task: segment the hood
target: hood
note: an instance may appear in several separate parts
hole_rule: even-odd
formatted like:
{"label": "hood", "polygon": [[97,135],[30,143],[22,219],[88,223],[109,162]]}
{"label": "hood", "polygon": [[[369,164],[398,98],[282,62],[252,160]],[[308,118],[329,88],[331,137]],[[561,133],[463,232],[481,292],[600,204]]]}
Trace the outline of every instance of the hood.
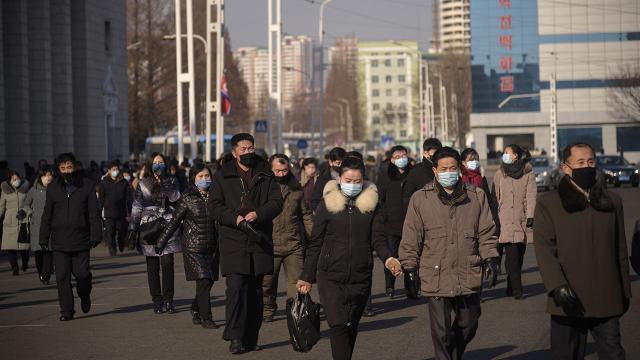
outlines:
{"label": "hood", "polygon": [[[342,192],[337,181],[331,180],[325,185],[323,193],[324,201],[328,211],[331,213],[335,214],[345,210],[349,200]],[[376,185],[366,180],[363,185],[363,191],[355,198],[355,205],[361,213],[370,213],[374,211],[378,203],[378,191]]]}
{"label": "hood", "polygon": [[[8,181],[4,181],[0,186],[2,192],[9,194],[13,193],[17,190],[10,185]],[[29,182],[25,180],[24,179],[19,187],[18,187],[17,191],[21,193],[27,193],[29,189]]]}

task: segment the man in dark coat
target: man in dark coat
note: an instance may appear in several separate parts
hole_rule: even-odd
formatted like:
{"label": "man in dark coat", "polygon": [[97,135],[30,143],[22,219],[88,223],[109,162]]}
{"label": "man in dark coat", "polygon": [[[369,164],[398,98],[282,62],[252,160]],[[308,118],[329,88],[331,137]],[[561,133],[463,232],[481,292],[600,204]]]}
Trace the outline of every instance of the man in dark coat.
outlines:
{"label": "man in dark coat", "polygon": [[[404,220],[404,209],[402,201],[402,185],[404,181],[410,173],[412,167],[409,162],[407,149],[404,146],[398,145],[391,148],[390,153],[391,156],[387,166],[383,167],[378,177],[378,185],[379,197],[384,216],[384,228],[389,249],[392,251],[392,256],[397,258],[400,241],[402,237],[402,231]],[[390,298],[394,296],[395,276],[385,268],[385,283],[386,295]],[[409,289],[409,274],[405,272],[405,288]],[[407,292],[407,297],[414,298],[418,298],[415,293]]]}
{"label": "man in dark coat", "polygon": [[221,267],[222,273],[226,278],[226,325],[223,338],[231,342],[229,351],[235,354],[260,349],[257,345],[258,334],[263,318],[263,305],[262,282],[263,275],[273,273],[274,266],[272,234],[273,220],[281,211],[283,203],[281,192],[268,163],[255,154],[254,139],[250,134],[242,133],[233,136],[231,143],[233,152],[225,157],[222,169],[216,172],[210,190],[210,210],[213,217],[219,224],[219,236]]}
{"label": "man in dark coat", "polygon": [[338,170],[347,152],[343,148],[335,147],[329,153],[328,166],[322,169],[314,187],[313,194],[311,202],[312,210],[315,211],[317,207],[323,199],[323,193],[325,186],[329,181],[337,179],[338,175]]}
{"label": "man in dark coat", "polygon": [[402,189],[402,196],[404,207],[403,211],[406,213],[408,205],[412,195],[417,191],[423,188],[426,184],[431,183],[434,179],[434,174],[433,169],[434,165],[431,159],[435,152],[443,147],[441,143],[437,138],[427,138],[423,144],[423,161],[415,166],[404,182]]}
{"label": "man in dark coat", "polygon": [[547,311],[551,314],[551,351],[553,359],[583,359],[585,355],[587,332],[591,332],[595,341],[598,354],[600,359],[625,359],[625,352],[621,345],[619,318],[628,310],[631,294],[627,246],[625,237],[624,218],[621,198],[616,194],[606,190],[603,178],[598,179],[596,175],[594,151],[589,144],[577,143],[564,149],[562,169],[565,175],[560,182],[557,191],[547,193],[538,198],[534,218],[534,244],[541,275],[548,295]]}
{"label": "man in dark coat", "polygon": [[90,294],[92,286],[92,276],[89,263],[90,256],[89,250],[100,243],[102,236],[102,226],[99,207],[94,182],[74,172],[75,157],[70,153],[59,155],[56,162],[60,174],[57,179],[48,186],[44,210],[42,217],[39,242],[42,249],[47,251],[51,240],[61,314],[60,321],[74,320],[74,302],[71,283],[71,273],[75,277],[77,284],[77,292],[81,302],[82,312],[89,313],[91,306]]}
{"label": "man in dark coat", "polygon": [[119,165],[113,162],[108,165],[108,172],[101,181],[98,193],[103,210],[103,216],[105,223],[106,232],[105,233],[110,255],[115,257],[117,248],[122,253],[124,250],[128,224],[125,220],[129,214],[128,208],[128,202],[131,197],[129,185],[120,172]]}

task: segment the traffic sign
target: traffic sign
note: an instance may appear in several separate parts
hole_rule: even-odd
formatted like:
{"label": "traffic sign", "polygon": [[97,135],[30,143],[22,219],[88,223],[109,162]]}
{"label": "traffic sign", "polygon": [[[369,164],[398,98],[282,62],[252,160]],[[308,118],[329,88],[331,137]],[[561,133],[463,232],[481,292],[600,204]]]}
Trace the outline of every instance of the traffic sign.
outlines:
{"label": "traffic sign", "polygon": [[306,139],[299,139],[297,143],[297,145],[298,149],[303,150],[308,148],[308,143]]}
{"label": "traffic sign", "polygon": [[255,132],[258,133],[267,133],[268,131],[268,125],[267,120],[256,120],[255,123]]}

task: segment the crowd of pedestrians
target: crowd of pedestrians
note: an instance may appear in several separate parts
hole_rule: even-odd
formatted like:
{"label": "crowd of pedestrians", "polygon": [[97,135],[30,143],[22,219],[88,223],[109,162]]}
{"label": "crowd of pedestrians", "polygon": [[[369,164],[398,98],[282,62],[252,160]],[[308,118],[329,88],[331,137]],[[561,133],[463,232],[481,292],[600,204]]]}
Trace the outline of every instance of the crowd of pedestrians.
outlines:
{"label": "crowd of pedestrians", "polygon": [[[309,293],[316,284],[327,321],[333,359],[350,359],[354,350],[361,317],[377,315],[370,298],[375,257],[384,265],[385,297],[397,298],[396,279],[402,276],[401,295],[411,302],[426,296],[435,359],[460,359],[479,328],[483,288],[495,287],[503,262],[507,277],[506,296],[519,300],[526,297],[521,277],[524,255],[529,243],[533,245],[548,298],[551,327],[551,352],[554,359],[581,359],[585,357],[586,333],[592,332],[600,358],[625,359],[618,320],[628,309],[631,295],[628,258],[621,198],[608,189],[595,167],[595,153],[588,144],[578,143],[567,147],[562,154],[563,177],[557,190],[538,196],[529,151],[514,143],[503,148],[502,163],[490,183],[484,175],[478,152],[470,148],[460,152],[431,137],[423,143],[421,162],[411,158],[408,148],[394,145],[380,161],[337,147],[328,152],[325,162],[312,158],[294,160],[281,153],[267,158],[257,155],[253,136],[243,133],[231,138],[231,151],[210,165],[198,159],[183,166],[159,153],[152,154],[147,163],[91,163],[87,169],[70,153],[60,154],[52,165],[39,160],[37,170],[25,165],[25,177],[0,162],[0,194],[1,242],[15,276],[27,270],[33,252],[40,282],[48,285],[55,273],[62,322],[75,319],[72,274],[84,314],[91,310],[92,277],[89,252],[104,241],[111,257],[130,250],[145,256],[149,291],[155,314],[174,313],[174,266],[176,254],[182,253],[186,280],[196,282],[191,307],[192,324],[208,329],[218,329],[211,312],[210,291],[220,275],[225,278],[225,320],[223,336],[234,355],[260,350],[259,334],[262,323],[274,321],[278,288],[286,289],[287,298]],[[285,284],[278,284],[280,272],[284,271]]]}

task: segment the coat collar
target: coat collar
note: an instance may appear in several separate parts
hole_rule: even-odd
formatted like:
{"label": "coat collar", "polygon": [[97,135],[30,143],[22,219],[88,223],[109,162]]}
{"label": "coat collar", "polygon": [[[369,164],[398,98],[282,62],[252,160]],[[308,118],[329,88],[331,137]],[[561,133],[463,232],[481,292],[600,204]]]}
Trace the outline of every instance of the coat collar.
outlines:
{"label": "coat collar", "polygon": [[394,164],[390,161],[387,168],[387,173],[390,179],[395,180],[401,180],[405,178],[409,173],[413,167],[410,163],[409,163],[406,168],[405,166],[404,173],[400,173],[399,168]]}
{"label": "coat collar", "polygon": [[8,181],[2,182],[2,184],[0,185],[2,192],[9,194],[13,193],[17,190],[17,192],[22,193],[27,193],[29,189],[29,182],[25,180],[23,180],[18,188],[19,189],[14,189],[13,186],[10,185]]}
{"label": "coat collar", "polygon": [[[350,199],[344,195],[340,190],[339,183],[335,180],[331,180],[326,185],[323,192],[324,200],[327,209],[330,213],[334,214],[344,211]],[[374,211],[378,203],[378,191],[376,186],[372,182],[366,181],[364,183],[362,192],[355,198],[355,205],[361,213],[370,213]]]}
{"label": "coat collar", "polygon": [[[232,154],[229,153],[223,158],[223,162],[221,170],[223,178],[239,177],[235,159]],[[256,165],[253,169],[253,176],[260,174],[267,176],[272,176],[272,173],[268,167],[266,161],[257,155]]]}
{"label": "coat collar", "polygon": [[613,204],[611,198],[609,197],[605,188],[604,177],[599,177],[595,185],[589,192],[589,196],[588,198],[575,187],[567,174],[561,180],[558,186],[558,193],[560,197],[563,208],[569,213],[579,212],[585,210],[588,204],[598,211],[609,211],[613,210]]}

